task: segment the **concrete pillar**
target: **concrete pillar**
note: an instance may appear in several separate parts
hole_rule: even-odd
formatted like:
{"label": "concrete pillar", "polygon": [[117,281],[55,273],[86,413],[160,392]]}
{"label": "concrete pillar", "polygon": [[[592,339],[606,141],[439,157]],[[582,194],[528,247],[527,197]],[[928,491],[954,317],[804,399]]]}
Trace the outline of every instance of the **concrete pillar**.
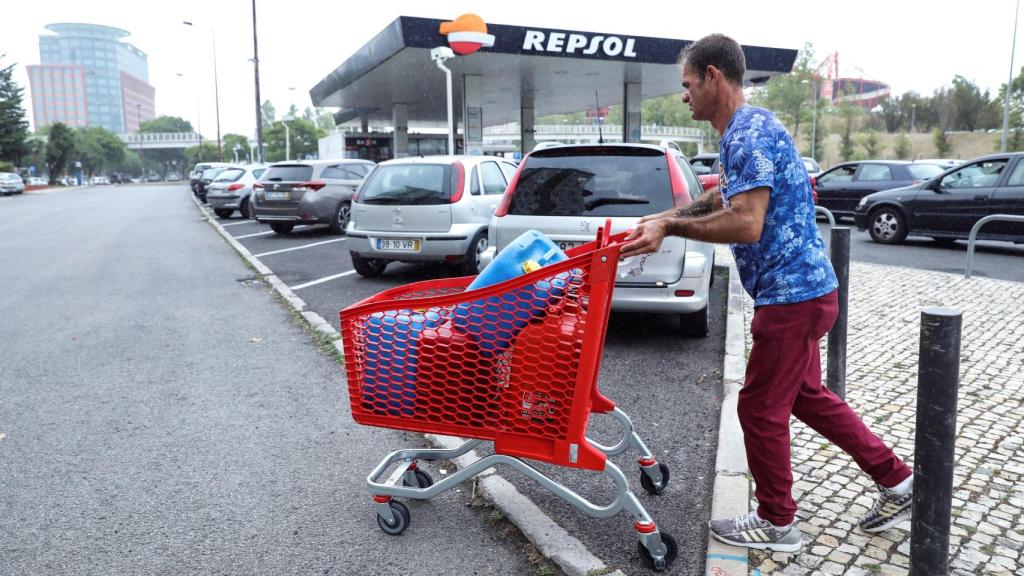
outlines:
{"label": "concrete pillar", "polygon": [[482,135],[483,121],[482,92],[482,78],[478,75],[464,75],[463,80],[463,122],[464,154],[471,155],[483,155],[483,139]]}
{"label": "concrete pillar", "polygon": [[368,116],[361,116],[361,133],[366,135],[369,131],[369,121]]}
{"label": "concrete pillar", "polygon": [[393,126],[394,126],[392,147],[393,151],[393,158],[403,158],[408,156],[408,105],[396,103],[393,106]]}
{"label": "concrete pillar", "polygon": [[535,119],[534,108],[531,106],[523,106],[521,109],[521,147],[522,157],[531,152],[535,145]]}
{"label": "concrete pillar", "polygon": [[641,83],[626,82],[624,86],[623,121],[623,129],[622,142],[637,143],[641,142]]}

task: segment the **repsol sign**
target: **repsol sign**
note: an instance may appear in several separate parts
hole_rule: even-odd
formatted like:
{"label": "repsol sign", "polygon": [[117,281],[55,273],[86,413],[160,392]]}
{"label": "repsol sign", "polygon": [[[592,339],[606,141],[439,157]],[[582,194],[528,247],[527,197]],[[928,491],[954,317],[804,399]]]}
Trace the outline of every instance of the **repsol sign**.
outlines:
{"label": "repsol sign", "polygon": [[575,54],[601,57],[636,58],[635,39],[616,36],[594,35],[526,29],[521,51],[557,54]]}

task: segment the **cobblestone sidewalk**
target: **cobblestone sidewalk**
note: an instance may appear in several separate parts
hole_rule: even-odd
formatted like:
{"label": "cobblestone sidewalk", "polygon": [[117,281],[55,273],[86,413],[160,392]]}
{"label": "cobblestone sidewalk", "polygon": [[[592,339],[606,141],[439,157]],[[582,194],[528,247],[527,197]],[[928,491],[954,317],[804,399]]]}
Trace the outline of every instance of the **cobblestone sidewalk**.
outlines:
{"label": "cobblestone sidewalk", "polygon": [[[860,263],[851,263],[847,373],[847,400],[864,421],[913,466],[917,369],[921,309],[933,306],[953,307],[963,312],[963,324],[952,525],[950,539],[950,567],[953,575],[981,574],[1007,576],[1024,576],[1024,328],[1024,284]],[[871,507],[876,491],[872,482],[847,455],[794,418],[792,429],[792,455],[799,524],[804,534],[804,546],[799,554],[750,552],[750,575],[901,575],[909,573],[910,522],[873,536],[855,529],[857,519]],[[749,325],[753,314],[752,300],[745,298],[747,351],[750,345]],[[822,342],[823,375],[826,356],[824,338]],[[751,510],[757,505],[751,496]]]}

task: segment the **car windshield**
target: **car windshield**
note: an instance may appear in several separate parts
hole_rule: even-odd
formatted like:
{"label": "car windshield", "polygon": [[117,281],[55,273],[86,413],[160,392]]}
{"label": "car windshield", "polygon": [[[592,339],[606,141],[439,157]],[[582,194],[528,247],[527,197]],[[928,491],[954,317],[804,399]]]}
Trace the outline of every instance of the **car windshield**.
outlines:
{"label": "car windshield", "polygon": [[[214,168],[210,168],[203,172],[202,179],[207,180],[212,180],[216,178],[226,168],[220,167],[216,167]],[[154,177],[150,174],[150,178]]]}
{"label": "car windshield", "polygon": [[806,170],[810,173],[815,173],[821,171],[820,167],[816,161],[810,158],[803,158],[803,162]]}
{"label": "car windshield", "polygon": [[691,160],[691,166],[697,175],[702,175],[711,173],[713,167],[718,158],[713,157],[707,157],[703,158],[695,158]]}
{"label": "car windshield", "polygon": [[278,182],[304,182],[311,179],[313,172],[313,167],[306,165],[279,165],[270,167],[266,172],[264,180]]}
{"label": "car windshield", "polygon": [[516,215],[638,217],[669,209],[673,206],[671,187],[666,158],[662,152],[643,149],[609,149],[594,148],[581,150],[560,150],[557,155],[533,155],[528,158],[520,176],[507,212]]}
{"label": "car windshield", "polygon": [[245,171],[244,169],[238,168],[233,168],[225,170],[216,177],[215,182],[234,182],[241,178]]}
{"label": "car windshield", "polygon": [[926,180],[938,175],[944,171],[943,166],[932,164],[912,164],[907,166],[907,170],[915,180]]}
{"label": "car windshield", "polygon": [[450,166],[441,164],[396,164],[379,166],[365,183],[358,196],[360,203],[382,205],[418,205],[445,204],[449,202],[449,194],[445,184],[449,178]]}

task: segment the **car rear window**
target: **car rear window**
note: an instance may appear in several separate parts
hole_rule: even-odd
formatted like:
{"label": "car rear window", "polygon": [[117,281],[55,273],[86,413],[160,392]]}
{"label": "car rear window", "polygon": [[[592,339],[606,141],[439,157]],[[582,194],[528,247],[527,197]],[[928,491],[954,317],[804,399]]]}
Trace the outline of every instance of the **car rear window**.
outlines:
{"label": "car rear window", "polygon": [[233,169],[228,169],[218,175],[214,181],[219,182],[233,182],[238,180],[244,174],[245,170],[238,168],[231,168]]}
{"label": "car rear window", "polygon": [[691,161],[691,165],[695,173],[699,175],[710,174],[717,159],[713,157],[709,158],[693,158]]}
{"label": "car rear window", "polygon": [[514,215],[638,217],[669,209],[674,207],[666,157],[663,152],[641,148],[631,149],[612,148],[560,149],[551,148],[549,153],[531,155],[526,161],[509,204],[508,213]]}
{"label": "car rear window", "polygon": [[365,204],[388,205],[425,205],[449,203],[449,190],[447,184],[451,167],[445,164],[418,164],[399,164],[378,166],[366,181],[359,193],[359,202]]}
{"label": "car rear window", "polygon": [[311,179],[314,167],[306,165],[281,165],[279,166],[273,166],[268,169],[263,180],[269,181],[282,182],[305,182]]}
{"label": "car rear window", "polygon": [[915,180],[927,180],[943,172],[944,170],[941,166],[930,164],[912,164],[907,166],[907,170]]}

